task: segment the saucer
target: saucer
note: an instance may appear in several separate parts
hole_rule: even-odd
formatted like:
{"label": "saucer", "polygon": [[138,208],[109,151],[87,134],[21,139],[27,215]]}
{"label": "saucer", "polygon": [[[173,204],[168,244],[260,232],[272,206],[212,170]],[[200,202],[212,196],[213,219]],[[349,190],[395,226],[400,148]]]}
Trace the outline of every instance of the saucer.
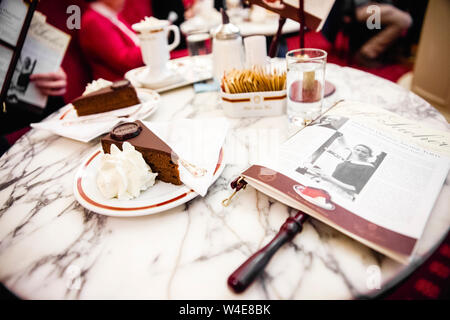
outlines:
{"label": "saucer", "polygon": [[168,85],[163,86],[161,82],[157,83],[148,83],[145,86],[141,81],[147,75],[143,72],[147,69],[146,73],[148,74],[148,66],[143,66],[130,70],[125,74],[125,78],[129,80],[133,85],[134,87],[141,88],[149,88],[147,85],[151,86],[155,91],[159,93],[178,88],[202,81],[208,80],[212,78],[212,54],[194,57],[197,59],[194,59],[190,56],[169,60],[167,64],[167,69],[171,72],[181,77],[181,81],[175,81],[176,77],[167,80]]}
{"label": "saucer", "polygon": [[167,69],[160,75],[156,77],[152,75],[148,67],[142,67],[136,71],[135,77],[140,83],[143,87],[151,89],[157,89],[169,86],[184,80],[182,76],[172,70]]}

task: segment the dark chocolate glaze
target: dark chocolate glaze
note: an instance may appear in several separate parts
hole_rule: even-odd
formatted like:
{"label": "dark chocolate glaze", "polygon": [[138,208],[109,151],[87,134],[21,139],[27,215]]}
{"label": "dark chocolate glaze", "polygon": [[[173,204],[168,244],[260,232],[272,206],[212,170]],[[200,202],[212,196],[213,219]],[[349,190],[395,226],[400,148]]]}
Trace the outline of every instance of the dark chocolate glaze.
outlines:
{"label": "dark chocolate glaze", "polygon": [[79,100],[87,99],[86,98],[104,94],[107,93],[111,93],[120,89],[130,87],[134,89],[134,88],[129,81],[125,79],[126,82],[123,82],[123,80],[120,80],[115,82],[111,85],[100,89],[81,96],[72,101],[75,102]]}
{"label": "dark chocolate glaze", "polygon": [[162,140],[146,127],[141,121],[138,120],[134,122],[139,125],[143,129],[138,136],[121,141],[112,138],[110,133],[105,137],[101,139],[103,146],[104,142],[111,144],[115,144],[121,147],[123,142],[128,142],[137,148],[142,149],[149,149],[160,152],[165,153],[171,156],[172,160],[176,160],[179,158],[172,149]]}

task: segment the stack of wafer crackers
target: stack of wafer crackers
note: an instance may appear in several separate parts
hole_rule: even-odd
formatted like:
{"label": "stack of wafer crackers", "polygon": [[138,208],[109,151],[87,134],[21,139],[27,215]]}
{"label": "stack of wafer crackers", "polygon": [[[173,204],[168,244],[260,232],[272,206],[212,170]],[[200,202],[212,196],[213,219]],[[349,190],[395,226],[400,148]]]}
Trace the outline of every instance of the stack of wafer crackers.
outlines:
{"label": "stack of wafer crackers", "polygon": [[225,93],[234,94],[256,92],[277,91],[286,90],[286,71],[281,71],[275,68],[267,68],[254,66],[253,68],[240,70],[233,69],[225,73],[222,79],[221,86],[223,92]]}

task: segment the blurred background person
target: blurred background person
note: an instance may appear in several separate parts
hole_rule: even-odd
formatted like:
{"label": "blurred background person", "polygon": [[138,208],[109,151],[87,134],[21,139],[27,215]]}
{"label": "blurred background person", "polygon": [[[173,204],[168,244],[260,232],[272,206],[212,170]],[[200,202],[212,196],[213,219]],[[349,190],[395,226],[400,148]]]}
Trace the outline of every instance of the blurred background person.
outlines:
{"label": "blurred background person", "polygon": [[[330,43],[334,43],[339,32],[342,31],[349,37],[349,48],[354,57],[356,63],[362,66],[369,67],[378,67],[382,65],[383,60],[398,59],[397,52],[392,55],[392,47],[399,44],[399,40],[407,31],[412,25],[413,20],[410,14],[406,10],[408,7],[403,4],[401,9],[396,6],[398,1],[386,0],[373,1],[365,0],[336,0],[332,9],[322,30],[322,33]],[[369,29],[367,25],[368,18],[372,24],[379,20],[381,29]],[[373,16],[379,12],[379,19]],[[375,10],[369,6],[378,6]]]}
{"label": "blurred background person", "polygon": [[90,4],[84,13],[81,20],[81,28],[79,32],[79,39],[82,50],[91,68],[93,79],[103,78],[112,81],[122,79],[126,72],[144,65],[137,36],[131,28],[132,23],[138,22],[146,16],[153,16],[159,19],[169,20],[175,24],[181,24],[184,20],[184,8],[182,0],[148,1],[141,0],[137,1],[113,0],[86,0]]}
{"label": "blurred background person", "polygon": [[369,64],[379,59],[390,47],[393,44],[412,26],[412,19],[409,13],[401,10],[394,6],[392,1],[386,0],[376,2],[365,0],[353,0],[355,3],[355,14],[356,20],[360,23],[364,23],[378,11],[369,10],[369,7],[375,5],[379,9],[380,17],[380,21],[382,29],[363,44],[355,56],[356,60],[362,64]]}
{"label": "blurred background person", "polygon": [[137,36],[132,30],[130,25],[123,20],[119,18],[119,14],[124,7],[125,0],[99,0],[97,1],[88,1],[90,5],[83,14],[81,21],[81,28],[79,31],[79,39],[82,50],[91,68],[93,79],[101,78],[112,81],[122,79],[125,72],[143,65],[142,57]]}

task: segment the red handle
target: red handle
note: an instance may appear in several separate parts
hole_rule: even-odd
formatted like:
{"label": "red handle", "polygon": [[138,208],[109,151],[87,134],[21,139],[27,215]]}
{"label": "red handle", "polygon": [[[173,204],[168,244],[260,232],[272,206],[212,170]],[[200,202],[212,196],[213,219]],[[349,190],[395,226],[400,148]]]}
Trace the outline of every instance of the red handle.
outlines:
{"label": "red handle", "polygon": [[294,238],[297,233],[301,232],[303,223],[309,217],[304,213],[300,211],[295,217],[289,217],[281,227],[276,236],[264,247],[258,251],[249,258],[237,269],[228,277],[228,285],[234,292],[239,293],[245,290],[263,270],[277,250],[284,244]]}

